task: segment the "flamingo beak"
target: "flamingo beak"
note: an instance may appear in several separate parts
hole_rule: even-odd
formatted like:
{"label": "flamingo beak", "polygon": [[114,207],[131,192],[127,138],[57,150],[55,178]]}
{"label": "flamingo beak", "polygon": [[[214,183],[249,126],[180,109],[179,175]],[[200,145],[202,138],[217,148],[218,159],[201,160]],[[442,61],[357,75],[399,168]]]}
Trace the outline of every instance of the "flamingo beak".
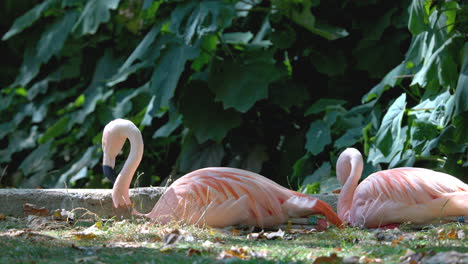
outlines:
{"label": "flamingo beak", "polygon": [[111,158],[109,154],[108,156],[105,152],[104,154],[103,161],[103,167],[102,165],[104,175],[114,184],[117,178],[116,174],[114,170],[115,162],[115,158]]}
{"label": "flamingo beak", "polygon": [[107,165],[103,165],[103,171],[105,176],[114,184],[117,178],[115,172],[113,167]]}

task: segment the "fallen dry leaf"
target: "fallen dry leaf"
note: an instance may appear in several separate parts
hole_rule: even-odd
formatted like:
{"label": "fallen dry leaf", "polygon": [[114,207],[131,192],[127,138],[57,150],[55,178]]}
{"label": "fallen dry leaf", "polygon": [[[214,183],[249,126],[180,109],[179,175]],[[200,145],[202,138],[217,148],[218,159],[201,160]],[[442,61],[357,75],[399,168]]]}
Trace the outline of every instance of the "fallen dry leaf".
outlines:
{"label": "fallen dry leaf", "polygon": [[0,221],[3,220],[7,219],[6,218],[6,216],[5,215],[0,213]]}
{"label": "fallen dry leaf", "polygon": [[200,252],[202,251],[198,250],[192,248],[189,248],[187,251],[187,256],[199,255],[202,253]]}
{"label": "fallen dry leaf", "polygon": [[67,221],[73,223],[75,217],[74,213],[71,212],[64,209],[57,209],[52,213],[52,217],[54,220],[61,221]]}
{"label": "fallen dry leaf", "polygon": [[231,229],[231,232],[233,236],[239,236],[241,233],[241,231],[237,229]]}
{"label": "fallen dry leaf", "polygon": [[231,249],[226,251],[221,252],[218,257],[218,259],[227,259],[236,258],[245,259],[249,259],[250,257],[248,254],[247,248],[245,247],[240,248],[238,247],[231,247]]}
{"label": "fallen dry leaf", "polygon": [[174,244],[180,241],[182,237],[183,233],[181,230],[177,229],[167,229],[165,233],[163,239],[165,245],[169,245]]}
{"label": "fallen dry leaf", "polygon": [[14,230],[4,233],[4,235],[12,237],[22,238],[27,239],[34,242],[39,242],[52,240],[56,239],[55,237],[38,233],[28,229],[25,230]]}
{"label": "fallen dry leaf", "polygon": [[27,216],[32,215],[43,216],[47,216],[50,214],[49,210],[44,207],[39,207],[33,204],[25,203],[23,206],[24,215]]}
{"label": "fallen dry leaf", "polygon": [[278,231],[274,232],[266,232],[262,231],[258,233],[251,233],[247,235],[247,239],[256,240],[264,239],[268,240],[283,239],[285,234],[285,233],[283,230],[279,229]]}
{"label": "fallen dry leaf", "polygon": [[394,247],[400,243],[405,237],[406,236],[402,235],[398,238],[393,240],[391,246],[392,247]]}
{"label": "fallen dry leaf", "polygon": [[337,254],[335,253],[331,253],[328,257],[326,256],[317,257],[314,261],[313,264],[337,264],[342,262],[342,258],[337,256]]}
{"label": "fallen dry leaf", "polygon": [[361,256],[359,259],[359,263],[382,263],[382,259],[378,258],[370,258],[366,256]]}
{"label": "fallen dry leaf", "polygon": [[97,222],[97,223],[90,227],[80,232],[73,233],[74,238],[78,240],[91,240],[96,238],[104,234],[104,231],[101,230],[102,226],[102,222]]}

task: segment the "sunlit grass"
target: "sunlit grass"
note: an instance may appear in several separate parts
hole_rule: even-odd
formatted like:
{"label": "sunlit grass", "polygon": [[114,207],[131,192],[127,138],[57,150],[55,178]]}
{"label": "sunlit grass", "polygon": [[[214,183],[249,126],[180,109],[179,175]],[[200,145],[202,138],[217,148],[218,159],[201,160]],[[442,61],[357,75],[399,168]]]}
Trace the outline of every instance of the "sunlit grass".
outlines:
{"label": "sunlit grass", "polygon": [[422,252],[429,254],[442,251],[468,252],[466,245],[468,241],[464,234],[468,233],[468,227],[456,223],[416,230],[405,227],[401,230],[369,230],[357,228],[331,228],[323,232],[314,232],[307,234],[286,233],[282,239],[270,240],[263,239],[257,240],[248,239],[247,235],[252,231],[247,230],[202,228],[177,224],[161,225],[139,220],[85,222],[81,221],[61,228],[43,228],[39,230],[29,230],[25,219],[8,218],[0,222],[0,263],[190,263],[209,263],[223,261],[223,252],[238,253],[237,257],[228,262],[257,263],[312,263],[316,258],[336,254],[339,258],[355,256],[369,262],[400,263],[400,258],[409,252]]}

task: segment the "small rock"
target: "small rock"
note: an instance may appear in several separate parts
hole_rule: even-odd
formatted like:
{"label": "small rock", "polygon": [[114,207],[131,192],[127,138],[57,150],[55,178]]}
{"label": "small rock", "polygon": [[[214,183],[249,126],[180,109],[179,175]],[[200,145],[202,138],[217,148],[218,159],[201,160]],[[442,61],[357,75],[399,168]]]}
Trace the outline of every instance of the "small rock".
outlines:
{"label": "small rock", "polygon": [[360,257],[356,256],[351,256],[349,257],[344,257],[342,261],[343,264],[355,264],[359,263],[359,261]]}
{"label": "small rock", "polygon": [[468,253],[461,253],[454,251],[450,251],[448,252],[442,252],[438,253],[431,257],[427,258],[423,258],[422,262],[420,263],[427,264],[438,264],[442,263],[447,264],[461,264],[468,263]]}

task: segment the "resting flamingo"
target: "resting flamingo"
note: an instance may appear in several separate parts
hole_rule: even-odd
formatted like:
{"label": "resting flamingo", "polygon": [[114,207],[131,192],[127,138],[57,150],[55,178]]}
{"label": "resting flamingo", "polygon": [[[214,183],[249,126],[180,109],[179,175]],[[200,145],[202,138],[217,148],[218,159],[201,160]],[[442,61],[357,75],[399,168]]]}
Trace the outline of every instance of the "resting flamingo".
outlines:
{"label": "resting flamingo", "polygon": [[409,222],[417,224],[427,224],[433,221],[447,217],[468,216],[468,185],[451,175],[427,169],[406,167],[379,171],[369,176],[358,185],[363,169],[363,162],[361,154],[357,149],[347,148],[339,157],[337,163],[337,178],[343,186],[339,196],[338,205],[338,215],[342,221],[353,226],[363,226],[371,228]]}
{"label": "resting flamingo", "polygon": [[[240,169],[221,167],[198,169],[172,182],[150,213],[144,215],[160,223],[165,223],[176,220],[195,225],[207,225],[213,227],[223,227],[235,225],[243,225],[263,227],[270,227],[285,223],[292,217],[302,217],[314,214],[322,214],[334,225],[341,226],[341,221],[335,213],[330,205],[318,199],[285,188],[258,174]],[[113,208],[132,208],[128,191],[134,174],[142,158],[143,152],[143,140],[139,130],[130,120],[116,119],[108,124],[104,129],[102,141],[103,153],[103,169],[106,176],[115,181],[112,192]],[[115,159],[121,150],[127,138],[130,142],[130,153],[122,169],[116,178],[114,173]],[[142,215],[134,209],[132,213],[136,215]]]}

